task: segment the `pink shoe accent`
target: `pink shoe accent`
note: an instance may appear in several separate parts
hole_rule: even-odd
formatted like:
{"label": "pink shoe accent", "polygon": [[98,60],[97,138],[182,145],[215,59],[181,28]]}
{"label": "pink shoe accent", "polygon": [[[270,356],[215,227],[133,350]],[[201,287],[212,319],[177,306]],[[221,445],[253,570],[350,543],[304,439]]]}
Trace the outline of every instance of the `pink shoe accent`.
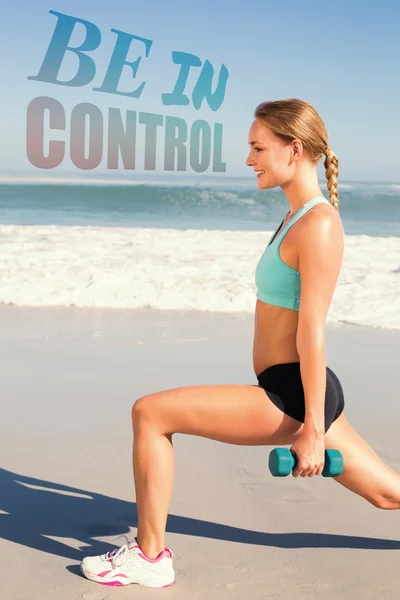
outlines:
{"label": "pink shoe accent", "polygon": [[98,577],[104,577],[112,571],[113,570],[107,570],[103,572],[99,574],[98,573]]}
{"label": "pink shoe accent", "polygon": [[152,559],[145,555],[143,551],[139,548],[140,549],[139,556],[145,560],[151,563],[155,563],[159,562],[164,558],[171,558],[171,552],[167,549],[163,550],[156,558]]}
{"label": "pink shoe accent", "polygon": [[[111,570],[107,570],[103,572],[99,574],[98,573],[98,577],[104,577],[113,571]],[[123,577],[127,578],[127,576],[126,575],[122,573],[119,573],[114,575],[113,574],[113,578],[118,577]]]}
{"label": "pink shoe accent", "polygon": [[[130,550],[134,548],[138,548],[140,550],[139,555],[142,558],[147,561],[151,563],[156,563],[160,561],[164,558],[170,558],[174,557],[172,551],[165,547],[164,549],[157,557],[153,559],[147,556],[138,544],[135,545],[128,548]],[[137,543],[137,537],[136,539],[135,537],[136,541]]]}
{"label": "pink shoe accent", "polygon": [[[125,584],[119,582],[113,581],[115,582],[98,582],[101,583],[103,585],[119,587],[123,586],[124,588]],[[172,587],[175,583],[175,581],[170,584],[168,584],[164,586],[161,586],[164,588],[162,589]]]}

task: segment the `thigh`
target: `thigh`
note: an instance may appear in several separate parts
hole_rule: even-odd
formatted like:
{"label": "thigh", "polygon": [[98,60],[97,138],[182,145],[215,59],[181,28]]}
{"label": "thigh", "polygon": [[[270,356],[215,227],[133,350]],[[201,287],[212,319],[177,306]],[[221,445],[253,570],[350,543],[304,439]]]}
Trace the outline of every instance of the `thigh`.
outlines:
{"label": "thigh", "polygon": [[293,442],[303,429],[302,423],[285,414],[272,403],[263,389],[255,385],[220,385],[187,386],[163,391],[140,398],[133,407],[133,419],[134,425],[142,420],[153,423],[163,434],[183,433],[204,437],[223,442],[240,445],[274,445],[280,443],[283,438],[290,438]]}
{"label": "thigh", "polygon": [[344,469],[342,474],[334,479],[340,484],[363,497],[373,504],[378,506],[384,501],[393,497],[397,486],[397,499],[400,494],[400,476],[387,465],[382,460],[371,447],[353,428],[343,414],[333,423],[325,436],[325,447],[338,449],[342,453],[344,460]]}

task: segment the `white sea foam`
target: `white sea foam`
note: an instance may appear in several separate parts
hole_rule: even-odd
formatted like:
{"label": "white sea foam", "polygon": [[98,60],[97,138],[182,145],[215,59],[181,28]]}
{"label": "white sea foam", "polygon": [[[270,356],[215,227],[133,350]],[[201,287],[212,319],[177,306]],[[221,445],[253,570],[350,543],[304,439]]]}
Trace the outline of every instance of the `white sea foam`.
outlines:
{"label": "white sea foam", "polygon": [[[255,303],[254,273],[256,265],[272,232],[156,229],[103,227],[32,226],[0,225],[0,302],[26,306],[116,307],[124,308],[147,307],[162,309],[185,309],[228,312],[237,311],[253,312]],[[376,327],[400,329],[400,239],[393,237],[382,237],[346,236],[344,262],[328,316],[328,321],[343,321]]]}

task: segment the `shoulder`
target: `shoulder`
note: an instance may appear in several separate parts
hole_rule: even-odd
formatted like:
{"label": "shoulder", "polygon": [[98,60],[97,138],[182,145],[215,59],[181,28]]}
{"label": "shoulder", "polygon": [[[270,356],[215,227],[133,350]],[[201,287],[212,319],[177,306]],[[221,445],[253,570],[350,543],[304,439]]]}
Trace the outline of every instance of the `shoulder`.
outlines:
{"label": "shoulder", "polygon": [[325,204],[318,204],[310,210],[298,221],[298,225],[296,239],[299,251],[308,249],[313,250],[334,249],[339,252],[343,250],[344,240],[344,231],[342,222],[339,213],[333,206]]}

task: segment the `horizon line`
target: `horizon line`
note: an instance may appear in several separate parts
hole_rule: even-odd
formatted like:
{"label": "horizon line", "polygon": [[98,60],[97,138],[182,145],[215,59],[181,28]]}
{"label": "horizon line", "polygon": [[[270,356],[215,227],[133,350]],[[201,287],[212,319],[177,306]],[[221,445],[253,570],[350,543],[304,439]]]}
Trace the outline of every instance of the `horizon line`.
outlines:
{"label": "horizon line", "polygon": [[[147,175],[143,172],[140,179],[133,179],[102,177],[97,176],[81,177],[72,176],[67,174],[54,177],[48,177],[29,175],[25,176],[5,175],[0,175],[0,184],[55,184],[110,185],[141,185],[162,184],[163,182],[160,178],[163,174],[157,174],[157,178],[152,181],[148,178],[142,178]],[[182,180],[195,180],[197,185],[201,185],[201,179],[208,179],[214,183],[225,184],[232,180],[238,180],[256,184],[255,177],[246,176],[205,176],[188,175],[175,177],[165,176],[165,182],[170,184],[174,182],[182,184]],[[393,181],[373,180],[356,180],[346,179],[338,183],[339,187],[350,184],[362,184],[366,185],[371,184],[388,186],[396,188],[400,186],[400,182]],[[319,180],[319,184],[325,184],[326,180]]]}

